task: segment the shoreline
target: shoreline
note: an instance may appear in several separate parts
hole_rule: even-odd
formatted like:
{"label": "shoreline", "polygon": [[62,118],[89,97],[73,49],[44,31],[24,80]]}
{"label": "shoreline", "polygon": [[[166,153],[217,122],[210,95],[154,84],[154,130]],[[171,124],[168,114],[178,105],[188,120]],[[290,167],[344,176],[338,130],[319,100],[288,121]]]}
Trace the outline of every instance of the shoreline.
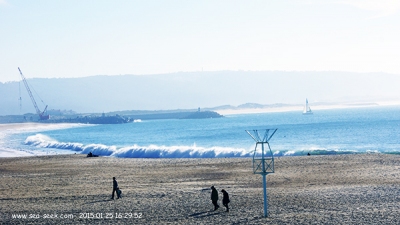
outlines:
{"label": "shoreline", "polygon": [[42,131],[46,130],[50,130],[63,129],[70,127],[82,126],[82,124],[57,123],[48,123],[30,122],[25,123],[14,123],[0,124],[0,158],[19,157],[24,157],[35,156],[34,154],[26,151],[8,148],[1,145],[2,141],[7,135],[11,133],[26,132],[30,132],[38,130]]}
{"label": "shoreline", "polygon": [[[35,155],[36,153],[35,151],[29,151],[28,148],[21,147],[21,149],[10,149],[13,147],[5,146],[7,135],[14,133],[25,132],[30,132],[48,130],[63,129],[71,127],[80,126],[87,126],[87,124],[63,123],[37,123],[30,122],[26,123],[18,123],[0,124],[0,157],[23,157]],[[262,111],[266,109],[254,110],[250,112],[233,110],[235,112],[225,112],[229,115],[239,114],[244,113],[248,114],[255,113],[267,113],[273,111]],[[41,155],[57,155],[57,151],[60,151],[60,154],[76,153],[68,150],[65,150],[68,152],[62,152],[59,148],[54,151],[47,151],[43,153],[37,153]],[[372,106],[362,106],[358,105],[351,107],[353,108],[368,107],[373,108],[393,106],[398,106],[392,104],[386,103],[385,106],[380,105]],[[293,108],[278,107],[274,109],[279,109],[280,112],[284,110],[290,111],[294,111]],[[396,152],[380,152],[386,154],[400,154],[400,153]],[[299,154],[290,154],[287,156],[302,155],[301,151]],[[345,154],[345,153],[337,151],[337,154]],[[316,110],[323,109],[316,106]],[[310,151],[312,155],[312,150],[305,150],[307,155],[307,151]],[[379,150],[383,151],[386,149],[381,149]],[[322,154],[326,154],[323,151]],[[333,109],[332,107],[328,109]]]}
{"label": "shoreline", "polygon": [[[275,173],[267,176],[269,217],[263,218],[262,177],[252,173],[252,158],[184,159],[144,159],[101,157],[91,158],[81,155],[65,155],[10,158],[0,158],[0,168],[2,180],[0,184],[0,223],[61,224],[90,224],[107,223],[130,224],[232,224],[236,223],[251,224],[368,224],[376,223],[400,224],[400,209],[398,196],[400,156],[380,154],[355,154],[353,155],[333,155],[302,157],[280,157],[275,159]],[[113,175],[117,178],[122,193],[122,199],[110,200]],[[210,197],[210,188],[214,184],[220,195],[219,203],[221,208],[214,212]],[[225,189],[230,195],[230,213],[224,212],[221,200],[222,196],[221,189]],[[37,215],[41,218],[20,219],[11,217],[16,214]],[[44,215],[58,215],[58,218],[44,218]],[[69,218],[60,218],[59,215],[69,215]],[[136,214],[141,218],[128,217]],[[112,214],[114,218],[104,218]],[[114,216],[122,215],[121,219]],[[91,212],[94,216],[88,218]]]}
{"label": "shoreline", "polygon": [[[88,126],[84,124],[56,123],[13,123],[9,124],[0,124],[0,158],[19,157],[25,157],[43,155],[56,155],[77,154],[81,153],[70,150],[57,149],[53,151],[52,150],[40,152],[42,151],[34,152],[36,151],[12,149],[2,146],[2,139],[7,138],[6,136],[11,133],[26,132],[50,130],[63,129],[71,127],[82,126]],[[274,157],[284,157],[303,156],[307,155],[307,151],[312,155],[335,155],[358,154],[388,154],[399,155],[400,152],[374,152],[376,151],[367,152],[336,151],[335,154],[328,150],[326,153],[321,150],[311,150],[305,150],[301,152],[297,152],[296,154],[289,154],[277,153]]]}
{"label": "shoreline", "polygon": [[31,131],[39,129],[41,130],[45,130],[62,129],[66,127],[82,126],[84,124],[74,123],[49,123],[31,122],[28,122],[24,123],[0,123],[0,134],[9,132],[14,131]]}

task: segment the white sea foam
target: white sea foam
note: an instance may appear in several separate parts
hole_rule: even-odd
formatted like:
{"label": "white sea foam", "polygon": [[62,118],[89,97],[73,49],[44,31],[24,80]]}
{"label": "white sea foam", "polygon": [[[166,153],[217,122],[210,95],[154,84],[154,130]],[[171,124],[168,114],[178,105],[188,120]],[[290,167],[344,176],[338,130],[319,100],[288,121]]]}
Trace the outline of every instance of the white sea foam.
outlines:
{"label": "white sea foam", "polygon": [[133,145],[135,146],[126,147],[119,149],[110,156],[120,157],[147,158],[210,158],[233,157],[248,157],[251,155],[245,149],[241,149],[221,147],[212,147],[208,148],[193,146],[159,146],[155,145],[145,146],[141,146]]}
{"label": "white sea foam", "polygon": [[6,148],[4,148],[0,150],[0,157],[20,157],[31,156],[38,155],[31,152],[17,150]]}
{"label": "white sea foam", "polygon": [[[85,145],[81,143],[67,142],[60,142],[42,134],[38,134],[27,137],[24,143],[31,146],[35,146],[42,149],[49,149],[49,152],[59,155],[62,149],[64,153],[74,153],[87,154],[91,152],[96,155],[123,158],[213,158],[236,157],[252,157],[254,153],[254,150],[247,150],[243,148],[233,148],[216,146],[212,147],[203,147],[194,145],[190,146],[176,146],[154,145],[142,146],[136,145],[123,147],[111,146],[93,143]],[[307,153],[316,154],[337,154],[356,153],[356,151],[333,149],[335,150],[329,150],[324,148],[310,147],[312,148],[297,150],[278,150],[273,152],[273,156],[287,156],[306,155]],[[30,154],[43,154],[44,151],[36,153],[32,150]]]}
{"label": "white sea foam", "polygon": [[41,134],[37,134],[32,136],[27,137],[24,143],[27,145],[30,145],[42,148],[50,148],[63,149],[77,151],[82,151],[83,148],[83,144],[78,143],[74,143],[68,142],[69,143],[63,142],[59,142],[45,135]]}
{"label": "white sea foam", "polygon": [[[1,124],[0,135],[0,157],[11,157],[32,156],[39,155],[58,154],[60,151],[50,151],[52,150],[44,151],[32,151],[24,149],[13,149],[5,146],[5,141],[9,135],[21,133],[34,132],[38,132],[50,130],[55,130],[86,126],[93,126],[95,125],[80,124],[62,123],[58,124],[36,123],[23,123],[19,124]],[[29,145],[35,145],[39,147],[47,148],[51,148],[53,146],[57,146],[58,149],[74,149],[69,146],[65,146],[62,148],[57,141],[53,140],[47,136],[38,134],[37,136],[33,137],[28,137],[26,141],[30,142]]]}
{"label": "white sea foam", "polygon": [[91,126],[96,126],[94,125],[85,124],[65,123],[57,123],[53,124],[41,123],[27,123],[25,124],[19,124],[15,126],[11,126],[3,131],[6,134],[24,133],[31,132],[38,132],[52,130],[56,130],[72,128],[76,127]]}
{"label": "white sea foam", "polygon": [[295,153],[295,151],[288,151],[283,154],[285,156],[294,155]]}

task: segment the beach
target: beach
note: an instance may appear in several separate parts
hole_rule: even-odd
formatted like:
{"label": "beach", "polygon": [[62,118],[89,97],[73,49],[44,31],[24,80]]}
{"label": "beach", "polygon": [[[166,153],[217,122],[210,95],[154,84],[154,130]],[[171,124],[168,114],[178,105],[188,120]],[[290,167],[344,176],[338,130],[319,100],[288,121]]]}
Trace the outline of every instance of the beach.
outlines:
{"label": "beach", "polygon": [[[0,158],[0,224],[7,224],[400,224],[400,203],[400,156],[385,154],[360,154],[317,156],[281,157],[275,159],[275,173],[267,175],[268,211],[268,218],[263,217],[263,202],[262,175],[252,174],[252,158],[155,159],[100,157],[87,158],[85,154]],[[116,177],[122,192],[122,199],[111,200],[112,184],[112,177]],[[220,208],[214,212],[210,197],[212,184],[218,191]],[[226,212],[222,204],[222,188],[230,194],[230,212]]]}

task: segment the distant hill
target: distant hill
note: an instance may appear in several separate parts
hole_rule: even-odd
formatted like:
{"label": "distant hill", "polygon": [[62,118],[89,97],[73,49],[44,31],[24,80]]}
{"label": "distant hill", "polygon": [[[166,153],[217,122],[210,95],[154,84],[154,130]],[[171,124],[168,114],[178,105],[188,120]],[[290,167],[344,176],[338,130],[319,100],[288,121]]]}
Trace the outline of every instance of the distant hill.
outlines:
{"label": "distant hill", "polygon": [[[29,71],[24,71],[39,107],[42,111],[46,104],[52,112],[67,111],[73,111],[79,113],[96,113],[130,110],[160,110],[183,109],[212,108],[217,106],[221,109],[232,107],[245,108],[251,107],[258,108],[264,105],[302,105],[307,97],[311,103],[320,102],[352,102],[357,101],[400,100],[400,75],[394,75],[382,73],[371,73],[321,72],[291,72],[269,71],[260,72],[242,71],[196,72],[187,72],[152,75],[127,75],[107,76],[103,75],[79,78],[57,78],[47,79],[31,78]],[[20,115],[26,113],[35,113],[32,103],[24,86],[18,82],[0,83],[0,115]],[[19,103],[20,92],[22,97],[21,108]],[[16,70],[16,76],[20,75]]]}

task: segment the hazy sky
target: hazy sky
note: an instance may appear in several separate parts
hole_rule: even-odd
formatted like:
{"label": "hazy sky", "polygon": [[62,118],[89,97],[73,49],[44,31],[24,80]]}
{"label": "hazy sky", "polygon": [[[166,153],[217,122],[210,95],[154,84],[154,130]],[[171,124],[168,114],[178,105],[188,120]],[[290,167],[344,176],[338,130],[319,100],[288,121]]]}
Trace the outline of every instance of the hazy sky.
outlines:
{"label": "hazy sky", "polygon": [[26,77],[77,77],[97,75],[140,74],[152,74],[182,71],[202,71],[236,70],[267,71],[271,70],[292,71],[335,71],[400,73],[400,0],[276,0],[244,1],[225,0],[165,0],[154,1],[150,0],[132,1],[112,0],[107,1],[95,0],[38,0],[32,1],[0,0],[0,82],[12,81],[20,79],[17,67],[21,67]]}

